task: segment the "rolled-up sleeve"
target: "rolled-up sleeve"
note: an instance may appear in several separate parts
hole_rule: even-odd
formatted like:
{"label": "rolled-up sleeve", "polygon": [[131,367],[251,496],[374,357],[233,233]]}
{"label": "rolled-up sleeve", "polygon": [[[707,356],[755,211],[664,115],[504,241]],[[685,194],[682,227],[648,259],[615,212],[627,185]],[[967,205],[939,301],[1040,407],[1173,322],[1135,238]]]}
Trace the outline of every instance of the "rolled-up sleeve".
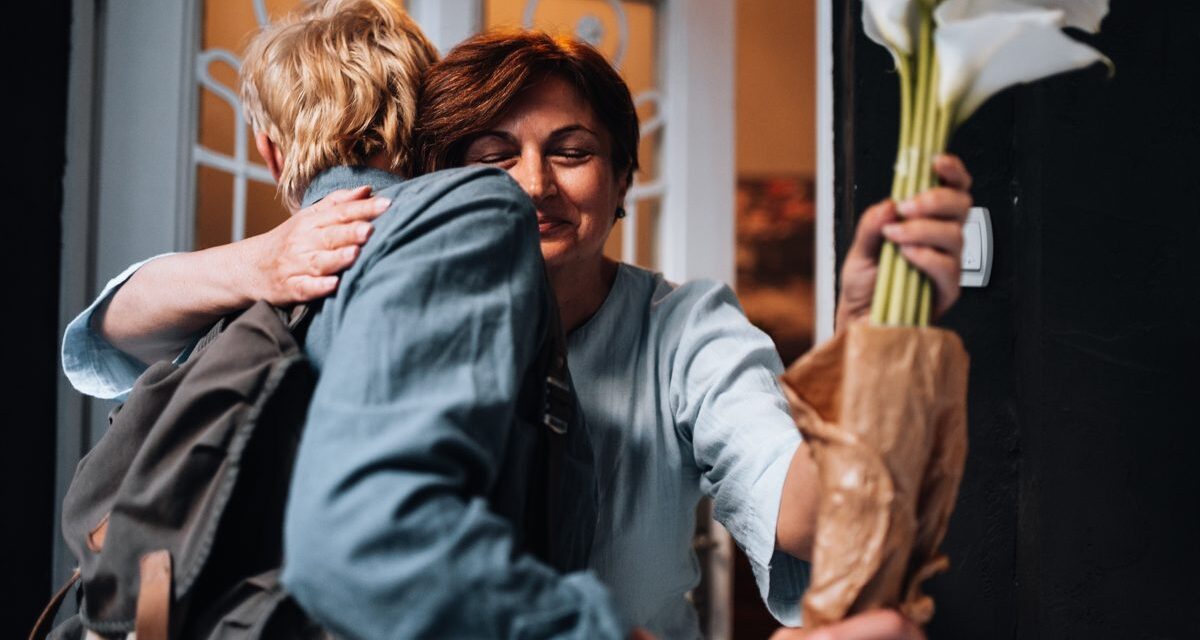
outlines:
{"label": "rolled-up sleeve", "polygon": [[[96,311],[110,300],[119,288],[138,270],[147,263],[158,258],[172,254],[166,253],[133,264],[109,281],[94,301],[69,323],[64,333],[62,348],[62,364],[64,373],[71,385],[80,393],[102,399],[124,400],[136,380],[147,368],[146,364],[113,346],[92,328],[92,320]],[[186,356],[186,349],[181,358]]]}
{"label": "rolled-up sleeve", "polygon": [[294,472],[285,528],[284,584],[311,615],[339,635],[351,638],[453,637],[460,638],[615,638],[625,635],[604,589],[590,573],[563,575],[514,548],[514,526],[491,511],[485,498],[509,443],[522,367],[532,360],[547,313],[535,220],[528,202],[507,178],[487,177],[472,185],[472,198],[455,191],[430,206],[436,210],[392,226],[381,217],[375,238],[314,322],[330,322],[328,350],[319,357],[320,375]]}
{"label": "rolled-up sleeve", "polygon": [[672,358],[671,400],[681,437],[689,441],[702,474],[702,488],[714,499],[714,517],[726,527],[750,560],[761,597],[777,620],[792,627],[800,624],[799,603],[809,579],[809,564],[775,548],[776,526],[784,483],[792,458],[801,440],[776,379],[783,368],[771,339],[747,320],[730,288],[713,282],[692,282],[672,293],[687,303],[680,303],[677,322],[681,326],[677,349]]}

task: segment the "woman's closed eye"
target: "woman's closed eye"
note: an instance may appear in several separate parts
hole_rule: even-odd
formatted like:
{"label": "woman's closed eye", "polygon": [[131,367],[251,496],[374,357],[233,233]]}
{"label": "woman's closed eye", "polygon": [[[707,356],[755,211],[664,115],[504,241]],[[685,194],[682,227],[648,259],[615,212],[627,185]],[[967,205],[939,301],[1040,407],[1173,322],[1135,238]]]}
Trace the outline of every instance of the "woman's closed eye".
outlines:
{"label": "woman's closed eye", "polygon": [[496,166],[506,166],[506,162],[510,164],[520,155],[519,145],[506,134],[490,132],[481,135],[468,146],[464,155],[464,164],[484,164]]}
{"label": "woman's closed eye", "polygon": [[517,157],[516,153],[504,151],[505,152],[494,152],[481,155],[469,160],[469,163],[479,163],[503,167],[515,161]]}
{"label": "woman's closed eye", "polygon": [[564,147],[553,150],[551,156],[561,163],[568,164],[576,164],[585,162],[595,155],[594,151],[588,148],[582,147]]}

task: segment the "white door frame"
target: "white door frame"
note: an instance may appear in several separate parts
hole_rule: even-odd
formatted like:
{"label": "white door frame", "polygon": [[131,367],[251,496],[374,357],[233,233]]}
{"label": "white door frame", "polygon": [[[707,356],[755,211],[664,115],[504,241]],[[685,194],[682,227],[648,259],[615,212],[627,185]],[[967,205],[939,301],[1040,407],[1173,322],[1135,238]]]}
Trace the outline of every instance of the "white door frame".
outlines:
{"label": "white door frame", "polygon": [[477,33],[482,27],[483,6],[481,0],[407,0],[407,10],[428,37],[443,55],[460,42]]}
{"label": "white door frame", "polygon": [[665,35],[663,90],[665,101],[664,164],[665,191],[659,233],[659,266],[667,278],[678,282],[698,278],[712,278],[734,286],[735,214],[735,22],[736,16],[734,0],[665,0],[663,16]]}
{"label": "white door frame", "polygon": [[[73,0],[68,100],[67,158],[65,166],[59,335],[70,321],[94,297],[106,280],[132,262],[147,256],[191,246],[193,205],[191,152],[196,110],[194,74],[198,3],[194,1],[126,0],[111,2]],[[57,515],[77,462],[104,426],[110,404],[79,397],[60,372],[57,423],[55,554],[52,579],[56,584],[69,575],[74,563],[62,542]]]}
{"label": "white door frame", "polygon": [[836,301],[836,258],[834,224],[835,210],[834,109],[833,81],[834,65],[833,0],[817,0],[816,38],[817,50],[817,87],[816,134],[817,152],[815,245],[814,258],[815,324],[814,341],[818,344],[833,336]]}

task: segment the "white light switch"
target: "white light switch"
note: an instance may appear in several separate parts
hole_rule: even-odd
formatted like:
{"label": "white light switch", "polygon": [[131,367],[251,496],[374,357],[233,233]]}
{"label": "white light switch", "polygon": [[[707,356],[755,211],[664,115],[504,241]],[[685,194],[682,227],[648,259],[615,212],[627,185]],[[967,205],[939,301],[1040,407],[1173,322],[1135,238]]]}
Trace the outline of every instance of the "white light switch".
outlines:
{"label": "white light switch", "polygon": [[962,257],[962,269],[965,271],[978,271],[981,266],[981,256],[982,234],[978,222],[972,221],[965,223],[963,230],[964,242]]}
{"label": "white light switch", "polygon": [[972,207],[963,228],[964,243],[962,256],[960,284],[964,287],[983,287],[988,284],[993,260],[993,244],[991,223],[988,209],[981,207]]}

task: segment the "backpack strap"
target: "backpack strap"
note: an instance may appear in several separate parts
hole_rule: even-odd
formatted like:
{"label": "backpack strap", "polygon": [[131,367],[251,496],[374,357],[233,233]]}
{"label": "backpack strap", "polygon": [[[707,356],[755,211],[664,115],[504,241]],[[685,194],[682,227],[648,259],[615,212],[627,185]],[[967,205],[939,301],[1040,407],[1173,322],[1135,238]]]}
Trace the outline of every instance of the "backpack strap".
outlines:
{"label": "backpack strap", "polygon": [[288,309],[281,309],[283,321],[298,343],[303,346],[307,332],[313,318],[323,305],[323,299],[306,304],[298,304]]}
{"label": "backpack strap", "polygon": [[574,397],[567,366],[565,337],[562,331],[560,323],[556,321],[552,324],[549,337],[550,348],[546,372],[544,395],[543,424],[557,435],[565,434],[574,415]]}
{"label": "backpack strap", "polygon": [[[281,320],[287,327],[296,339],[298,343],[302,345],[312,318],[323,302],[318,301],[312,303],[295,305],[289,308],[281,307],[274,307]],[[244,310],[240,310],[221,318],[199,339],[185,359],[185,361],[195,357],[217,338],[229,324],[242,314]]]}
{"label": "backpack strap", "polygon": [[142,556],[139,563],[140,581],[136,607],[136,620],[135,624],[136,636],[141,640],[169,640],[169,614],[172,589],[172,565],[170,553],[165,548]]}
{"label": "backpack strap", "polygon": [[184,360],[185,362],[197,356],[222,333],[227,325],[243,312],[239,311],[219,319],[197,342]]}
{"label": "backpack strap", "polygon": [[72,588],[81,578],[81,570],[77,567],[70,577],[53,596],[37,620],[29,636],[29,640],[43,640],[48,634],[59,609]]}
{"label": "backpack strap", "polygon": [[558,507],[556,496],[561,489],[567,437],[584,437],[580,434],[567,435],[570,425],[576,421],[576,400],[567,363],[567,346],[556,299],[551,298],[549,325],[541,356],[544,372],[542,422],[549,432],[545,434],[547,460],[544,468],[546,475],[543,481],[544,492],[543,503],[545,511],[543,539],[545,557],[551,557],[552,541],[557,539],[563,516]]}

